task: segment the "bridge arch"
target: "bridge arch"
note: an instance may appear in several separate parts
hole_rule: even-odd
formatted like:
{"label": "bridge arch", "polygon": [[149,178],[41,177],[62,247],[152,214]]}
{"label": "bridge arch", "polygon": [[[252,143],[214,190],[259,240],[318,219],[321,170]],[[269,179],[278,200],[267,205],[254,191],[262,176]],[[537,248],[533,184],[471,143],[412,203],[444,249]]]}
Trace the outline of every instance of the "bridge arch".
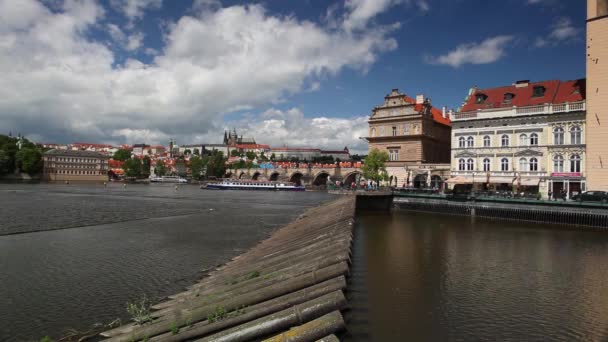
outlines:
{"label": "bridge arch", "polygon": [[354,182],[357,183],[358,179],[358,175],[360,180],[363,176],[362,172],[358,171],[353,171],[344,176],[343,181],[344,185],[349,186]]}
{"label": "bridge arch", "polygon": [[277,181],[280,175],[281,174],[277,171],[272,172],[269,178],[270,181]]}
{"label": "bridge arch", "polygon": [[419,174],[415,176],[413,184],[414,183],[414,188],[424,188],[428,187],[427,180],[427,175],[425,174]]}
{"label": "bridge arch", "polygon": [[312,184],[316,186],[325,186],[330,175],[327,171],[320,171],[314,176]]}
{"label": "bridge arch", "polygon": [[258,180],[258,179],[261,174],[261,173],[257,171],[253,174],[252,179],[253,180]]}
{"label": "bridge arch", "polygon": [[241,172],[238,178],[241,179],[245,178],[247,175],[247,173],[243,172]]}
{"label": "bridge arch", "polygon": [[302,184],[302,179],[304,176],[302,173],[297,171],[297,172],[292,173],[289,179],[289,182],[293,183],[299,186],[303,185]]}

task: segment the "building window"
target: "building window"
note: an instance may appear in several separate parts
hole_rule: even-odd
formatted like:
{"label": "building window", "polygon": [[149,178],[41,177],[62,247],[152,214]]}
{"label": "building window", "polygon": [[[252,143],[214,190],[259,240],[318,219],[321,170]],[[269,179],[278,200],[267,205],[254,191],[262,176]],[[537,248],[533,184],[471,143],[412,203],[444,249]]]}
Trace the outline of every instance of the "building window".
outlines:
{"label": "building window", "polygon": [[509,162],[507,158],[503,158],[501,161],[501,170],[504,171],[508,171],[509,169]]}
{"label": "building window", "polygon": [[459,165],[458,169],[461,171],[464,171],[465,169],[465,161],[464,159],[460,159],[459,161]]}
{"label": "building window", "polygon": [[528,140],[528,136],[525,134],[521,134],[519,139],[521,140],[519,142],[520,146],[527,146],[529,142]]}
{"label": "building window", "polygon": [[529,171],[538,171],[538,160],[535,158],[531,158],[529,162]]}
{"label": "building window", "polygon": [[582,131],[580,127],[581,126],[575,126],[570,129],[570,143],[576,145],[581,144],[582,140]]}
{"label": "building window", "polygon": [[482,93],[478,93],[480,94],[476,94],[475,104],[483,104],[486,100],[488,97],[488,96]]}
{"label": "building window", "polygon": [[371,136],[374,137],[376,136],[376,130],[377,129],[373,128],[371,130]]}
{"label": "building window", "polygon": [[398,160],[399,150],[397,149],[390,149],[389,152],[389,160],[392,161],[396,161]]}
{"label": "building window", "polygon": [[474,160],[472,159],[468,159],[467,162],[467,170],[469,171],[473,171],[474,169]]}
{"label": "building window", "polygon": [[553,132],[554,136],[554,144],[557,145],[563,145],[564,143],[564,129],[560,127],[556,127]]}
{"label": "building window", "polygon": [[490,147],[491,145],[491,140],[490,136],[484,136],[483,140],[484,146],[485,147]]}
{"label": "building window", "polygon": [[467,138],[467,147],[474,147],[474,138],[471,136]]}
{"label": "building window", "polygon": [[483,171],[486,172],[490,171],[490,160],[487,158],[483,160]]}
{"label": "building window", "polygon": [[526,158],[520,158],[519,163],[519,171],[527,171],[528,169],[528,162]]}
{"label": "building window", "polygon": [[581,159],[579,155],[577,154],[575,154],[570,157],[570,172],[574,172],[578,173],[581,172]]}
{"label": "building window", "polygon": [[545,93],[545,87],[541,86],[534,86],[533,88],[533,92],[532,97],[543,97]]}
{"label": "building window", "polygon": [[503,135],[501,138],[501,146],[505,147],[509,146],[509,136],[507,135]]}
{"label": "building window", "polygon": [[513,99],[515,95],[512,93],[505,93],[504,96],[504,101],[502,101],[506,104],[511,104]]}
{"label": "building window", "polygon": [[384,127],[380,127],[380,136],[384,136],[385,134],[384,135],[385,131],[384,133]]}
{"label": "building window", "polygon": [[459,142],[459,146],[460,148],[464,148],[465,146],[465,139],[464,137],[460,137],[458,140]]}
{"label": "building window", "polygon": [[538,134],[534,133],[531,133],[529,141],[530,145],[538,145]]}
{"label": "building window", "polygon": [[553,171],[559,173],[564,172],[564,160],[562,156],[560,155],[555,155],[553,161]]}
{"label": "building window", "polygon": [[397,134],[397,127],[393,126],[392,129],[392,136],[396,136]]}
{"label": "building window", "polygon": [[410,134],[409,133],[409,125],[404,125],[404,135]]}

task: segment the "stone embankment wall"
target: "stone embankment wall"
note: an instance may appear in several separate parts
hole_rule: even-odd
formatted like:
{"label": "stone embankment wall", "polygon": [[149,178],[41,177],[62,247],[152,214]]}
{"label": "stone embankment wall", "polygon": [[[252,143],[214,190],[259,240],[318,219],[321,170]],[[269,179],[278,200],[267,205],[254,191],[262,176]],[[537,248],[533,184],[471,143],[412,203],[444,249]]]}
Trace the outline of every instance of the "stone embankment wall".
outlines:
{"label": "stone embankment wall", "polygon": [[345,328],[341,312],[347,305],[343,291],[346,287],[346,276],[349,271],[355,208],[355,196],[347,196],[308,210],[295,221],[276,231],[268,238],[252,249],[219,268],[185,291],[172,296],[166,301],[153,306],[152,320],[141,325],[133,323],[101,333],[111,341],[181,341],[185,340],[208,341],[243,341],[267,339],[271,341],[338,341],[333,334]]}

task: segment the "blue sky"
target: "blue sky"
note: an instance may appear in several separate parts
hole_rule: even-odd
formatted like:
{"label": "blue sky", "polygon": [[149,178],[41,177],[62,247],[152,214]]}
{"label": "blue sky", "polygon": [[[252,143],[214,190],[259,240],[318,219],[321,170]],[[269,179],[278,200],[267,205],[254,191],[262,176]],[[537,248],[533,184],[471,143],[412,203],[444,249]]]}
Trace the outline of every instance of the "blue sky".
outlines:
{"label": "blue sky", "polygon": [[35,140],[63,142],[77,141],[166,143],[170,136],[184,143],[219,140],[223,129],[233,127],[270,145],[337,147],[347,146],[362,151],[366,148],[358,137],[366,135],[365,117],[393,87],[413,96],[421,92],[437,106],[458,107],[471,86],[488,87],[510,84],[517,80],[575,79],[585,76],[585,4],[579,1],[537,0],[480,1],[476,0],[351,0],[340,1],[306,0],[228,1],[110,0],[102,1],[70,0],[0,0],[0,54],[0,72],[7,74],[0,95],[0,126],[23,132]]}

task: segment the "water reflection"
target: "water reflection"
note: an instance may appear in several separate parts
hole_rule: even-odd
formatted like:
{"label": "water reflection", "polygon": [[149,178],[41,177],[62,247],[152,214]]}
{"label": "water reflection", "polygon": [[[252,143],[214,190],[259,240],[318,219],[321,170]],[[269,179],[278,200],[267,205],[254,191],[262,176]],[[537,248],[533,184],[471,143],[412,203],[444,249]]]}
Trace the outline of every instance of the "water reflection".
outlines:
{"label": "water reflection", "polygon": [[608,299],[606,285],[608,278],[608,234],[600,232],[585,232],[559,229],[537,225],[479,220],[472,222],[467,218],[404,212],[396,212],[389,216],[372,213],[360,214],[357,219],[355,239],[354,262],[349,294],[353,308],[363,308],[360,312],[353,310],[346,315],[350,327],[345,340],[403,341],[471,340],[552,341],[594,340],[599,341],[608,339]]}

